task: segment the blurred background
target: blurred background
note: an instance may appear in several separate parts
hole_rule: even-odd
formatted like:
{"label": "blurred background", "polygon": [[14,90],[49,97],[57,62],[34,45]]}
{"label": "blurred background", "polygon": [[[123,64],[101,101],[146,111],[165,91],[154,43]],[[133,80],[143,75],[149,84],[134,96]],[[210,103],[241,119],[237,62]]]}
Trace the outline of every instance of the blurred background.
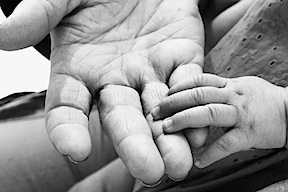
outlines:
{"label": "blurred background", "polygon": [[[23,92],[39,92],[44,90],[48,88],[49,77],[50,73],[50,62],[33,48],[32,47],[21,50],[13,51],[4,51],[0,50],[0,99],[14,93]],[[0,10],[0,24],[5,18],[0,8]]]}

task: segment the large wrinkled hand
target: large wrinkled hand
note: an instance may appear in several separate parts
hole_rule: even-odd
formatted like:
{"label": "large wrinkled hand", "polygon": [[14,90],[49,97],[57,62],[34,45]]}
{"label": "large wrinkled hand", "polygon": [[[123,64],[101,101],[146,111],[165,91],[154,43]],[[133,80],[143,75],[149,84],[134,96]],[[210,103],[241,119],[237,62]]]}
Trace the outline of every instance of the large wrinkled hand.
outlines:
{"label": "large wrinkled hand", "polygon": [[91,151],[91,140],[88,128],[88,115],[93,103],[97,102],[103,127],[112,141],[117,152],[134,177],[141,179],[143,182],[151,184],[158,181],[162,176],[164,171],[174,179],[180,179],[187,175],[192,166],[192,157],[187,140],[182,133],[164,135],[161,121],[153,121],[149,111],[169,92],[166,83],[171,86],[193,74],[202,73],[204,35],[202,21],[198,13],[197,0],[111,0],[23,0],[11,16],[0,25],[0,48],[8,50],[18,49],[37,43],[51,31],[52,49],[51,60],[52,66],[50,83],[46,100],[46,121],[48,133],[53,143],[60,152],[76,161],[81,161],[87,158]]}
{"label": "large wrinkled hand", "polygon": [[188,127],[195,128],[206,126],[227,127],[232,129],[210,145],[200,154],[196,158],[199,160],[194,163],[199,167],[205,167],[229,155],[239,151],[254,148],[263,149],[280,148],[284,146],[286,141],[287,117],[286,111],[287,109],[287,91],[285,88],[276,86],[258,77],[243,77],[232,79],[223,78],[215,75],[205,74],[196,76],[185,82],[177,84],[170,89],[169,94],[170,96],[164,99],[159,105],[160,109],[158,117],[162,117],[172,115],[163,121],[163,127],[166,132],[171,133],[188,128]]}

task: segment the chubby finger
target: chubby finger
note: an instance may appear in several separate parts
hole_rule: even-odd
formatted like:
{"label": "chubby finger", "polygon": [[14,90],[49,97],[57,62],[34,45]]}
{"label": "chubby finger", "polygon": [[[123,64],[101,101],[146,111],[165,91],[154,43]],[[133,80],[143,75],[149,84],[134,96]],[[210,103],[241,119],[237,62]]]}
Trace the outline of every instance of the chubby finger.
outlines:
{"label": "chubby finger", "polygon": [[[149,113],[146,118],[152,130],[154,139],[161,154],[165,165],[165,172],[168,176],[174,180],[181,180],[185,178],[188,174],[192,167],[193,163],[192,154],[190,149],[189,144],[183,133],[169,134],[164,134],[162,127],[162,120],[154,121],[152,115]],[[142,100],[145,112],[149,112],[150,110],[153,106],[157,105],[162,98],[167,94],[168,88],[164,83],[154,82],[155,83],[150,83],[146,85],[143,91],[142,96]]]}
{"label": "chubby finger", "polygon": [[[190,129],[186,129],[184,133],[186,137],[189,142],[191,148],[197,149],[203,146],[205,143],[209,134],[209,128],[207,127],[203,128],[198,128]],[[193,142],[190,142],[191,141]]]}
{"label": "chubby finger", "polygon": [[181,91],[198,87],[207,86],[222,88],[225,87],[228,81],[226,78],[223,78],[216,75],[210,74],[200,74],[192,76],[191,76],[185,80],[175,85],[170,89],[168,94],[170,95],[175,93]]}
{"label": "chubby finger", "polygon": [[[191,77],[196,76],[203,73],[202,66],[204,58],[204,55],[202,47],[203,47],[201,43],[194,46],[192,46],[196,48],[194,50],[198,49],[197,54],[195,54],[191,62],[187,64],[178,66],[171,75],[170,79],[169,80],[169,84],[170,88],[182,82],[184,82],[188,81]],[[191,147],[201,147],[205,142],[208,135],[207,129],[199,129],[196,131],[191,129],[187,129],[183,131],[185,135],[188,140]],[[166,115],[171,115],[171,109],[167,109],[169,110],[162,110],[162,114],[164,111],[164,116],[161,117],[165,116],[165,112],[169,112]],[[159,106],[158,108],[154,109],[154,111],[160,111],[160,110]],[[170,91],[169,89],[168,95],[170,95]],[[160,116],[161,116],[161,112],[160,112]],[[153,110],[152,113],[153,115]]]}
{"label": "chubby finger", "polygon": [[91,102],[92,98],[89,91],[83,83],[67,75],[62,74],[60,75],[55,75],[51,77],[49,86],[46,97],[46,104],[45,108],[46,112],[46,125],[48,134],[52,142],[60,153],[69,156],[74,161],[83,161],[90,155],[92,147],[90,135],[88,128],[88,117],[90,110]]}
{"label": "chubby finger", "polygon": [[197,167],[202,168],[206,167],[217,161],[218,161],[232,154],[240,151],[243,150],[251,148],[254,144],[250,143],[251,139],[249,139],[249,133],[246,133],[243,129],[239,128],[234,128],[222,136],[205,149],[205,150],[196,157],[195,164]]}
{"label": "chubby finger", "polygon": [[157,107],[150,111],[155,119],[159,119],[165,117],[171,116],[177,112],[196,106],[212,103],[227,103],[228,101],[228,97],[229,95],[222,89],[217,88],[213,87],[197,87],[197,88],[185,90],[174,94],[167,97],[162,100]]}
{"label": "chubby finger", "polygon": [[34,45],[41,41],[45,36],[49,34],[52,29],[60,22],[65,15],[75,8],[80,4],[81,0],[77,0],[70,3],[71,0],[64,0],[60,1],[50,0],[23,0],[15,9],[13,13],[6,19],[1,23],[0,28],[0,48],[6,50],[13,50],[27,47],[28,46]]}
{"label": "chubby finger", "polygon": [[158,182],[162,177],[164,173],[164,164],[161,156],[153,140],[150,128],[143,114],[140,97],[137,91],[129,87],[112,85],[108,85],[100,92],[99,111],[102,125],[112,142],[117,153],[129,170],[133,177],[140,179],[144,183],[151,185]]}
{"label": "chubby finger", "polygon": [[164,119],[163,124],[163,128],[165,132],[170,133],[179,131],[188,128],[188,127],[193,128],[200,128],[210,126],[231,127],[237,123],[237,113],[236,108],[230,105],[220,104],[208,104],[208,105],[191,108],[180,112],[168,118]]}

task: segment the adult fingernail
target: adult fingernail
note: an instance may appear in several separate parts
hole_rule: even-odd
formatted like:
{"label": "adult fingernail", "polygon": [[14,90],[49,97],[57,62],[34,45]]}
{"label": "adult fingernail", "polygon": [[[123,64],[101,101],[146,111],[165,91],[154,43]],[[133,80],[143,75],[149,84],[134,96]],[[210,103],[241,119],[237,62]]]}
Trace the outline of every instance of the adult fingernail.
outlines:
{"label": "adult fingernail", "polygon": [[71,162],[74,164],[78,165],[81,164],[87,160],[89,158],[87,158],[82,161],[76,161],[71,158],[71,157],[66,155],[66,156],[69,160]]}
{"label": "adult fingernail", "polygon": [[160,109],[160,107],[158,106],[156,107],[154,107],[151,111],[151,115],[152,115],[154,119],[157,119],[159,115]]}
{"label": "adult fingernail", "polygon": [[168,175],[169,178],[173,181],[178,182],[182,181],[187,178],[189,174],[188,173],[185,177],[179,178],[176,179]]}
{"label": "adult fingernail", "polygon": [[165,130],[169,129],[172,125],[173,124],[173,120],[170,118],[166,118],[165,120],[164,118],[163,125],[163,129]]}
{"label": "adult fingernail", "polygon": [[161,184],[162,180],[162,177],[159,181],[154,184],[150,184],[144,183],[144,182],[140,180],[141,184],[146,187],[149,188],[155,187]]}

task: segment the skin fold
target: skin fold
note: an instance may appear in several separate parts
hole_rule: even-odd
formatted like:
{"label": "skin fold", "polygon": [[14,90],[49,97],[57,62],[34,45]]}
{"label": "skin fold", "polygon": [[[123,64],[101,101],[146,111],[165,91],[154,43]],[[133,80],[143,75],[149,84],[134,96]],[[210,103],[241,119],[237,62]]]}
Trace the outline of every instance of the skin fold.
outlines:
{"label": "skin fold", "polygon": [[[247,1],[245,3],[232,1],[220,1],[214,0],[216,1],[209,1],[209,3],[200,0],[200,9],[202,6],[202,17],[205,24],[206,42],[206,47],[211,47],[212,42],[218,42],[222,36],[224,32],[228,32],[233,25],[241,18],[249,7],[253,2],[252,0],[248,6]],[[129,172],[123,168],[121,172],[111,174],[111,167],[115,167],[112,169],[115,170],[122,166],[121,161],[117,163],[112,163],[103,168],[102,172],[97,172],[91,175],[91,176],[76,184],[71,188],[71,192],[86,191],[100,191],[98,186],[103,185],[104,182],[111,188],[105,187],[102,191],[112,191],[116,189],[119,191],[131,191],[131,186],[134,187],[134,180],[132,176],[126,173]],[[193,140],[194,146],[198,147],[203,145],[207,137],[208,133],[208,129],[189,129],[190,133],[190,140]],[[222,23],[221,19],[226,19],[221,15],[232,12],[242,13],[240,14],[230,14],[230,19],[234,22],[229,22],[228,21],[229,25],[222,26],[224,25],[218,26]],[[111,187],[114,183],[118,184],[122,177],[128,178],[126,179],[132,178],[131,183],[126,182],[122,183],[121,187]],[[111,180],[107,182],[107,179],[98,179],[103,178],[107,175],[102,173],[104,172],[108,174]],[[214,7],[214,9],[210,9],[209,7]]]}
{"label": "skin fold", "polygon": [[204,32],[202,20],[199,13],[197,1],[183,0],[177,2],[170,0],[145,1],[133,0],[100,1],[92,0],[68,0],[64,1],[48,0],[24,0],[17,7],[11,16],[0,25],[0,48],[6,50],[13,50],[23,48],[37,43],[50,32],[52,42],[51,53],[51,77],[46,99],[46,119],[47,131],[52,142],[61,154],[68,156],[75,161],[83,161],[89,156],[92,147],[90,134],[88,128],[88,115],[93,104],[97,103],[103,128],[111,140],[118,154],[133,176],[148,184],[157,183],[165,173],[176,179],[181,179],[187,175],[193,164],[189,144],[183,133],[172,134],[168,136],[164,135],[160,121],[153,121],[150,111],[168,93],[168,88],[194,74],[201,74],[204,54]]}
{"label": "skin fold", "polygon": [[199,154],[196,158],[195,165],[200,168],[206,167],[219,160],[239,151],[253,148],[260,149],[266,149],[281,148],[286,145],[287,109],[287,89],[272,84],[258,77],[248,77],[250,76],[229,79],[209,74],[203,74],[186,81],[173,86],[169,91],[169,96],[161,101],[158,107],[160,108],[158,114],[152,114],[156,118],[162,118],[166,116],[171,116],[164,120],[163,125],[165,132],[170,133],[176,132],[188,128],[186,127],[195,128],[205,126],[226,127],[231,129],[210,145],[206,146],[204,151]]}
{"label": "skin fold", "polygon": [[[23,0],[10,17],[0,24],[0,48],[6,50],[14,50],[37,44],[50,32],[52,43],[51,52],[51,78],[46,100],[46,119],[47,131],[52,142],[61,154],[69,156],[73,161],[84,161],[89,155],[92,149],[90,134],[88,128],[88,116],[93,104],[98,106],[101,121],[104,131],[110,138],[117,152],[132,176],[139,179],[148,184],[153,184],[160,180],[164,173],[177,180],[185,178],[192,166],[193,162],[189,145],[202,146],[208,134],[206,129],[191,130],[167,135],[163,135],[162,120],[154,121],[150,112],[167,94],[170,87],[190,79],[191,76],[201,74],[204,55],[204,32],[203,23],[198,8],[198,1],[181,0],[176,2],[171,0],[143,1],[136,0],[108,1],[84,0],[67,0],[63,1],[49,0]],[[230,25],[223,30],[216,27],[206,27],[212,34],[221,34],[214,36],[215,42],[234,25],[232,21]],[[205,20],[205,25],[217,24],[216,20]],[[228,6],[219,3],[219,7],[225,11]],[[241,13],[234,18],[241,18]]]}

